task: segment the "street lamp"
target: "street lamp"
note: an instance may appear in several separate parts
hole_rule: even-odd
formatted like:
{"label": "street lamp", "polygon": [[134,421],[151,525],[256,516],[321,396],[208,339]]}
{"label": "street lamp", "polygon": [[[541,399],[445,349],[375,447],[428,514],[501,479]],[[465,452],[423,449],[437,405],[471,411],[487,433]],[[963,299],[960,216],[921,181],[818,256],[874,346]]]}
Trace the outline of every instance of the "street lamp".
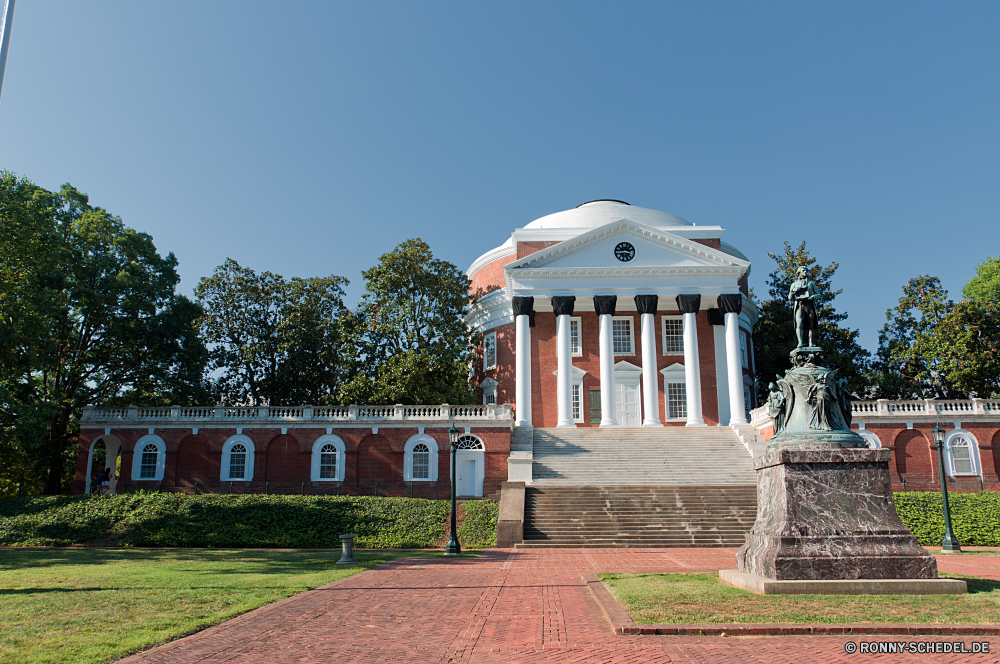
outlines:
{"label": "street lamp", "polygon": [[943,508],[945,523],[945,534],[942,543],[942,552],[960,552],[961,550],[959,541],[953,536],[950,513],[944,458],[943,459],[944,438],[945,430],[937,424],[931,431],[938,453],[940,474],[941,478]]}
{"label": "street lamp", "polygon": [[451,449],[451,532],[449,540],[445,548],[445,555],[457,555],[461,553],[461,550],[457,535],[456,506],[456,454],[458,443],[459,431],[453,424],[448,431],[449,440]]}

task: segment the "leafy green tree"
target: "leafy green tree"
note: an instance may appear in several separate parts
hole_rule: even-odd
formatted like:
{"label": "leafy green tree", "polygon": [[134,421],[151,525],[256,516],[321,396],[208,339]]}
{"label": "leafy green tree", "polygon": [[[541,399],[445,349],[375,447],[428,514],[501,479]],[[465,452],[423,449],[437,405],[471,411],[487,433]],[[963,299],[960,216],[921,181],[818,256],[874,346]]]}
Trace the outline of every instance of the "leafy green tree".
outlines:
{"label": "leafy green tree", "polygon": [[968,300],[978,302],[1000,302],[1000,256],[988,258],[977,266],[976,275],[963,288],[963,295]]}
{"label": "leafy green tree", "polygon": [[[15,359],[3,366],[3,409],[6,448],[19,466],[21,490],[55,493],[65,489],[72,476],[79,415],[84,405],[132,401],[189,403],[203,397],[206,353],[194,323],[201,311],[195,304],[174,292],[178,279],[175,256],[160,257],[150,237],[125,226],[121,219],[89,203],[89,198],[68,184],[55,194],[5,173],[0,191],[1,253],[3,260],[5,338],[9,338]],[[30,253],[18,243],[25,238],[29,238]]]}
{"label": "leafy green tree", "polygon": [[320,404],[333,403],[349,368],[350,346],[345,341],[347,309],[343,302],[345,278],[336,276],[288,280],[270,272],[257,273],[230,258],[210,276],[201,280],[194,293],[205,312],[200,322],[204,337],[210,348],[211,368],[220,372],[215,384],[219,395],[226,403],[255,405]]}
{"label": "leafy green tree", "polygon": [[1000,305],[994,300],[969,300],[956,303],[949,299],[938,278],[924,275],[909,280],[896,307],[887,311],[887,321],[880,333],[875,373],[878,397],[891,399],[928,398],[963,398],[973,395],[987,397],[1000,394]]}
{"label": "leafy green tree", "polygon": [[379,264],[364,272],[366,290],[353,321],[353,332],[359,352],[355,376],[344,388],[344,402],[363,403],[471,403],[475,396],[468,384],[468,363],[471,349],[469,332],[463,318],[468,308],[470,282],[463,272],[452,263],[434,258],[429,246],[420,239],[409,239],[379,258]]}
{"label": "leafy green tree", "polygon": [[793,308],[787,296],[799,266],[807,267],[809,278],[816,283],[820,293],[816,300],[816,306],[819,328],[817,343],[824,351],[823,360],[826,365],[839,370],[839,375],[848,379],[848,387],[854,394],[865,392],[870,384],[867,375],[871,354],[857,343],[859,332],[842,326],[849,314],[837,312],[833,304],[835,299],[842,291],[832,289],[832,280],[840,264],[835,262],[821,267],[810,254],[804,241],[795,249],[786,241],[780,255],[768,253],[777,265],[767,278],[768,300],[755,302],[761,312],[755,327],[754,336],[757,341],[754,348],[758,375],[757,394],[760,404],[767,398],[767,385],[777,375],[783,375],[791,366],[789,354],[797,345],[794,329]]}

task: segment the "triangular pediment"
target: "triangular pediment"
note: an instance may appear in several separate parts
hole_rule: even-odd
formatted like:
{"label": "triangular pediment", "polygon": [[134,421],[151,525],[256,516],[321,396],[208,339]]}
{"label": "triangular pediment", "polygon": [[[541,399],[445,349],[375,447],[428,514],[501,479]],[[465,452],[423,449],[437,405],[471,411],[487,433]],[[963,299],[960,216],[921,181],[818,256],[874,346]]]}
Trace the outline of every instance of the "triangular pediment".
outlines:
{"label": "triangular pediment", "polygon": [[561,242],[506,265],[504,269],[508,273],[541,270],[568,270],[589,272],[650,270],[661,271],[719,270],[742,272],[750,266],[748,262],[694,241],[626,219],[622,219]]}
{"label": "triangular pediment", "polygon": [[623,360],[621,360],[614,365],[614,370],[616,374],[621,373],[642,373],[642,368],[636,365]]}

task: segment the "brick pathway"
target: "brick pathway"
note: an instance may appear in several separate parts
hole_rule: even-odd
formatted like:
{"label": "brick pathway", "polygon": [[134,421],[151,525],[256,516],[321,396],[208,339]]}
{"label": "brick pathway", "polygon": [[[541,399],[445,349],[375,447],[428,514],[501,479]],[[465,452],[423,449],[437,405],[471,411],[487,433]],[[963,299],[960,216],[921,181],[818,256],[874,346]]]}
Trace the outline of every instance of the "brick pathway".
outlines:
{"label": "brick pathway", "polygon": [[[480,664],[499,662],[687,662],[708,663],[789,662],[805,663],[852,662],[869,660],[915,662],[992,662],[1000,660],[1000,639],[995,639],[989,655],[846,654],[844,647],[850,637],[789,636],[741,637],[614,636],[580,577],[599,572],[713,571],[733,566],[735,549],[577,549],[520,551],[494,550],[477,559],[402,559],[324,587],[272,604],[213,628],[122,661],[171,664],[229,662],[272,664],[326,662],[466,662]],[[982,576],[1000,580],[1000,556],[939,556],[940,571]],[[865,640],[962,640],[962,636],[921,639],[875,636]]]}

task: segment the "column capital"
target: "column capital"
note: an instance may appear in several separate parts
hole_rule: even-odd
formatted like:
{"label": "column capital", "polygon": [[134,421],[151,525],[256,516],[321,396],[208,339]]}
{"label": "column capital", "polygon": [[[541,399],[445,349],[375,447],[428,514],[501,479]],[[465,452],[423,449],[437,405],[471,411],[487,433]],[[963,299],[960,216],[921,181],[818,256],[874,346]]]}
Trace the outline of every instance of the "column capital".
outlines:
{"label": "column capital", "polygon": [[725,323],[724,315],[719,308],[711,308],[707,310],[709,324],[713,326],[723,326]]}
{"label": "column capital", "polygon": [[637,309],[640,314],[656,314],[658,302],[658,295],[636,295],[634,299]]}
{"label": "column capital", "polygon": [[529,327],[534,327],[534,315],[533,304],[534,298],[529,296],[516,296],[512,298],[513,311],[515,317],[522,315],[527,315],[529,318]]}
{"label": "column capital", "polygon": [[551,298],[551,303],[554,311],[557,316],[564,315],[572,315],[576,298],[575,296],[557,296]]}
{"label": "column capital", "polygon": [[692,294],[690,295],[678,295],[676,298],[676,302],[679,310],[683,313],[696,313],[700,310],[701,294]]}
{"label": "column capital", "polygon": [[594,304],[597,315],[614,315],[617,301],[617,296],[613,295],[606,295],[602,296],[593,296]]}
{"label": "column capital", "polygon": [[718,304],[719,308],[723,314],[733,313],[740,314],[742,309],[743,297],[741,293],[737,293],[735,294],[723,294],[718,296]]}

